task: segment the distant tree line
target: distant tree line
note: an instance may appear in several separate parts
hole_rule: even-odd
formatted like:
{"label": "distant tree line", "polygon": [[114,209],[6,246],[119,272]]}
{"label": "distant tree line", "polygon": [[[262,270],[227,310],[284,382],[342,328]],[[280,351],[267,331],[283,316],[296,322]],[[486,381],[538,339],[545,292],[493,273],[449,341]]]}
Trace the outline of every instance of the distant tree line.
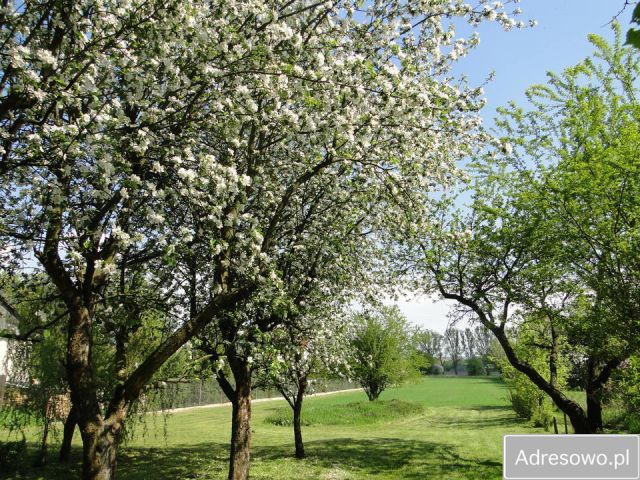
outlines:
{"label": "distant tree line", "polygon": [[492,367],[491,357],[492,337],[490,331],[480,325],[462,329],[451,326],[446,329],[444,333],[422,328],[417,329],[414,333],[415,345],[419,352],[426,357],[431,366],[427,373],[440,374],[450,372],[456,375],[463,373],[474,376],[488,374]]}

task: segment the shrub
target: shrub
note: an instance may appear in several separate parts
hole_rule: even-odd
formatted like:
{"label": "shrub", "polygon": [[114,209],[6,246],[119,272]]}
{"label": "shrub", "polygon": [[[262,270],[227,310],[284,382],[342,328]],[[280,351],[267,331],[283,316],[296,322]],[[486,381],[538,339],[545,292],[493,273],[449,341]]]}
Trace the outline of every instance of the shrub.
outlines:
{"label": "shrub", "polygon": [[469,376],[482,376],[487,374],[484,364],[481,358],[477,357],[473,357],[468,359],[466,363],[466,369]]}
{"label": "shrub", "polygon": [[434,364],[431,369],[431,373],[434,375],[443,375],[444,373],[444,369],[442,365],[438,364]]}
{"label": "shrub", "polygon": [[[405,417],[419,415],[424,412],[424,406],[418,403],[394,399],[386,401],[366,402],[356,402],[345,404],[310,404],[304,407],[302,417],[302,426],[323,425],[363,425],[383,422]],[[293,421],[291,409],[282,407],[276,410],[264,420],[268,423],[279,426],[291,426]]]}
{"label": "shrub", "polygon": [[623,428],[631,433],[640,433],[640,393],[640,356],[633,356],[625,361],[618,372],[617,390],[617,396],[624,407],[622,422]]}
{"label": "shrub", "polygon": [[640,434],[640,416],[636,413],[628,412],[625,418],[625,426],[629,433],[634,434]]}
{"label": "shrub", "polygon": [[508,382],[509,390],[509,398],[512,407],[518,417],[528,420],[531,420],[534,426],[544,428],[548,430],[552,423],[553,419],[553,406],[547,396],[542,392],[527,378],[519,374],[516,378],[512,379]]}
{"label": "shrub", "polygon": [[375,401],[386,388],[419,378],[421,374],[420,369],[427,367],[426,358],[422,355],[417,355],[411,341],[408,322],[397,306],[384,306],[375,311],[367,311],[354,317],[356,328],[355,335],[351,343],[352,351],[351,363],[353,376],[363,388],[370,401]]}

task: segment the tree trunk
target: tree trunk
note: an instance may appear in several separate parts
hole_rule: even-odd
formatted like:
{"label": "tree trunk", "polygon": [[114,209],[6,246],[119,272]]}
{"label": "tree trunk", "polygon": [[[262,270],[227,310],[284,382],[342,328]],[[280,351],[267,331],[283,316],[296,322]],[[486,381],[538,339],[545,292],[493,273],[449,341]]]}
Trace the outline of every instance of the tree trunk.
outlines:
{"label": "tree trunk", "polygon": [[[587,383],[586,387],[587,415],[590,427],[594,433],[599,433],[603,431],[602,402],[603,391],[614,370],[622,363],[624,356],[610,359],[603,364],[592,357],[589,358],[587,364]],[[597,368],[598,364],[603,365],[598,373]]]}
{"label": "tree trunk", "polygon": [[293,406],[293,410],[295,451],[295,457],[302,460],[305,456],[301,425],[301,416],[305,391],[306,389],[306,381],[300,386]]}
{"label": "tree trunk", "polygon": [[113,415],[105,421],[99,419],[86,422],[80,422],[80,427],[83,443],[83,467],[82,476],[83,480],[115,480],[117,471],[117,450],[124,418],[120,415]]}
{"label": "tree trunk", "polygon": [[587,392],[587,414],[588,420],[591,430],[595,433],[602,432],[603,430],[602,407],[600,395],[600,391],[590,392],[592,393]]}
{"label": "tree trunk", "polygon": [[294,432],[295,450],[295,454],[296,458],[301,459],[305,458],[304,446],[302,437],[301,422],[301,416],[302,404],[297,402],[294,411]]}
{"label": "tree trunk", "polygon": [[384,389],[385,388],[381,385],[376,383],[372,383],[364,386],[364,389],[369,401],[373,401],[377,400]]}
{"label": "tree trunk", "polygon": [[232,430],[229,471],[228,480],[247,480],[249,476],[251,431],[250,421],[251,417],[251,374],[250,369],[245,360],[236,358],[233,362],[232,370],[234,375],[235,383],[235,397],[232,401]]}
{"label": "tree trunk", "polygon": [[546,393],[554,402],[559,409],[568,416],[576,434],[588,434],[595,433],[590,426],[587,416],[585,412],[580,405],[567,397],[555,386],[543,378],[537,370],[527,363],[520,360],[511,345],[505,333],[503,328],[493,325],[485,319],[482,323],[492,331],[502,347],[511,365],[519,371],[527,376],[538,388]]}
{"label": "tree trunk", "polygon": [[91,357],[92,344],[91,331],[92,318],[87,307],[80,307],[70,311],[70,319],[67,356],[67,374],[70,387],[72,404],[75,410],[77,423],[80,429],[83,445],[83,461],[82,476],[83,480],[116,480],[116,457],[119,435],[125,416],[124,404],[115,400],[123,391],[122,387],[117,389],[114,395],[114,402],[109,408],[106,417],[103,417],[93,376],[94,372]]}
{"label": "tree trunk", "polygon": [[597,371],[598,362],[594,357],[589,357],[587,364],[587,382],[586,389],[587,415],[590,426],[594,432],[603,432],[602,405],[602,399],[604,387],[614,370],[618,367],[622,360],[618,358],[611,359],[603,365],[599,373]]}
{"label": "tree trunk", "polygon": [[77,422],[76,417],[75,408],[72,406],[67,417],[64,425],[62,442],[59,453],[59,463],[68,463],[70,459],[71,448],[73,436]]}

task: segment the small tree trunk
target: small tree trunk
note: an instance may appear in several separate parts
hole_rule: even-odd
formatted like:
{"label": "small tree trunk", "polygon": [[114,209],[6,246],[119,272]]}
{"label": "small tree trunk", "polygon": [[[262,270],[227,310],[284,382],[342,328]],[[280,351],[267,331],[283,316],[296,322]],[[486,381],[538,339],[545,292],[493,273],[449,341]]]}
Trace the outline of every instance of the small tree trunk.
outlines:
{"label": "small tree trunk", "polygon": [[235,359],[234,364],[232,368],[235,380],[235,397],[232,401],[232,433],[230,454],[229,475],[229,480],[247,480],[249,476],[251,431],[250,423],[251,415],[251,375],[249,367],[243,359]]}
{"label": "small tree trunk", "polygon": [[385,388],[381,385],[376,383],[372,383],[364,386],[364,389],[369,401],[373,401],[377,400],[380,395],[384,389]]}
{"label": "small tree trunk", "polygon": [[297,459],[303,459],[305,456],[301,425],[301,418],[304,396],[307,385],[306,378],[299,382],[299,386],[293,407],[294,427],[295,455]]}
{"label": "small tree trunk", "polygon": [[294,430],[295,450],[295,454],[296,458],[301,459],[305,458],[304,446],[302,437],[301,422],[301,418],[302,402],[296,403],[294,410]]}
{"label": "small tree trunk", "polygon": [[68,463],[70,459],[70,455],[71,451],[72,441],[75,428],[77,422],[76,417],[75,407],[72,406],[67,417],[64,425],[62,442],[59,453],[59,462],[64,463]]}

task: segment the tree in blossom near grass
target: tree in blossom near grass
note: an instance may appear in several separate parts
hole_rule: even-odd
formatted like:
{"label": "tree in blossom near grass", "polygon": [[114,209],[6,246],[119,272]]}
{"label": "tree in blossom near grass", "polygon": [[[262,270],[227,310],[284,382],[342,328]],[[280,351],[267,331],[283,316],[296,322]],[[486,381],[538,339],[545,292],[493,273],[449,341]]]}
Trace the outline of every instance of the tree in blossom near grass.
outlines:
{"label": "tree in blossom near grass", "polygon": [[[369,227],[396,220],[398,208],[419,215],[429,207],[426,194],[434,185],[448,182],[455,171],[455,162],[488,138],[478,132],[482,91],[451,79],[451,65],[477,43],[477,38],[457,39],[450,19],[463,18],[473,24],[495,20],[508,29],[519,25],[501,4],[430,1],[420,3],[327,1],[314,2],[224,1],[220,2],[135,0],[123,1],[5,2],[0,12],[0,37],[4,47],[0,60],[0,168],[2,265],[9,272],[33,267],[47,273],[68,311],[66,357],[68,383],[83,441],[83,479],[107,479],[115,477],[118,442],[129,411],[147,382],[176,351],[211,323],[231,314],[256,291],[280,283],[276,260],[278,249],[296,246],[287,221],[306,185],[317,178],[332,179],[345,188],[337,198],[346,200],[356,191],[368,196]],[[126,282],[133,276],[147,277],[163,300],[162,342],[113,385],[108,403],[98,401],[92,352],[95,334],[123,302],[108,293],[112,282]],[[126,292],[130,306],[147,294],[132,288]],[[127,356],[129,327],[116,340]],[[124,315],[128,327],[140,320]],[[247,478],[242,468],[233,478]]]}
{"label": "tree in blossom near grass", "polygon": [[274,385],[292,408],[295,451],[295,456],[300,459],[305,457],[305,452],[302,433],[302,415],[304,396],[314,393],[316,385],[331,377],[340,377],[344,378],[348,375],[349,323],[345,318],[345,313],[327,305],[313,315],[308,315],[293,324],[284,325],[273,332],[271,342],[273,348],[271,357],[267,356],[271,362],[261,373],[265,385]]}

